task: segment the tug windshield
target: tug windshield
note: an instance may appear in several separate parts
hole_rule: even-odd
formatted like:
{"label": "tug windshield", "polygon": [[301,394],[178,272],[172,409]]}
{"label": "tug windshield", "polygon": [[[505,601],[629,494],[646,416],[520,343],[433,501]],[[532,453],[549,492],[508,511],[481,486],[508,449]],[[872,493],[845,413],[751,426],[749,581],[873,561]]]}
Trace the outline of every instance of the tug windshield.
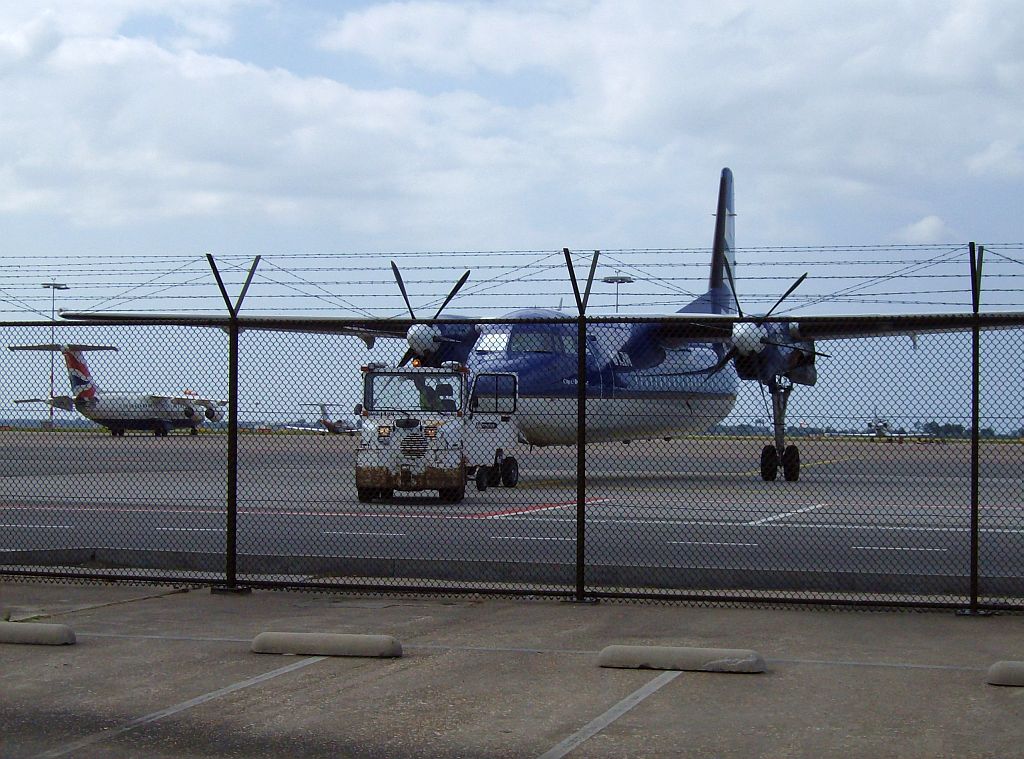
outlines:
{"label": "tug windshield", "polygon": [[453,373],[410,374],[397,372],[373,372],[366,375],[364,393],[364,408],[376,412],[420,412],[424,411],[455,413],[463,408],[463,384],[461,375]]}

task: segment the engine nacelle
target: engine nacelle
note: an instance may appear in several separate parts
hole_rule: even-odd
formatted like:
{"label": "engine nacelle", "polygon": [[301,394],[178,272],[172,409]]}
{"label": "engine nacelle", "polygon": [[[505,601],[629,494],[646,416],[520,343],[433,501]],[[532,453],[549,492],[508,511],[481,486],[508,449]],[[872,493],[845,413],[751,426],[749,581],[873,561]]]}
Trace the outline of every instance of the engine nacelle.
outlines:
{"label": "engine nacelle", "polygon": [[223,420],[224,416],[223,408],[211,405],[205,408],[205,418],[212,422],[219,422]]}
{"label": "engine nacelle", "polygon": [[440,341],[441,333],[437,326],[426,324],[412,324],[407,331],[407,339],[410,350],[417,356],[423,357],[431,355],[437,351]]}

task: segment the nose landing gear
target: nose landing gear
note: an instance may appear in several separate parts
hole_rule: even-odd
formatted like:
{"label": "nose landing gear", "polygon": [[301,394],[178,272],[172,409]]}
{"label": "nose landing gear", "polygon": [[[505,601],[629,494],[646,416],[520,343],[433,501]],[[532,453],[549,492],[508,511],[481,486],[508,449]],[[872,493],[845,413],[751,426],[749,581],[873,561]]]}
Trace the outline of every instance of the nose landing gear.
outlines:
{"label": "nose landing gear", "polygon": [[774,481],[777,477],[779,466],[781,464],[785,481],[798,481],[800,473],[800,456],[797,445],[785,445],[785,424],[786,412],[789,396],[792,390],[792,383],[781,381],[784,377],[775,377],[769,385],[772,401],[772,413],[775,444],[766,445],[762,450],[760,464],[761,477],[765,481]]}

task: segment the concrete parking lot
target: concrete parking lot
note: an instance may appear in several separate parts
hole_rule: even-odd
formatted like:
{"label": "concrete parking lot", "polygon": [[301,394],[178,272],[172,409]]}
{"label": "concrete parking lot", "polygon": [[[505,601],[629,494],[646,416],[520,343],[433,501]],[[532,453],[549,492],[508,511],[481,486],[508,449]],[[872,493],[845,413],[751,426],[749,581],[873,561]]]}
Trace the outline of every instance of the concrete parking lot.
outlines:
{"label": "concrete parking lot", "polygon": [[[376,757],[869,756],[873,757],[1012,756],[1021,754],[1024,689],[986,685],[985,672],[994,661],[1024,659],[1024,615],[960,618],[949,612],[883,612],[602,603],[258,592],[247,595],[212,595],[208,589],[0,581],[0,604],[13,619],[63,623],[75,629],[77,644],[59,647],[1,644],[0,757],[150,757],[213,756]],[[597,653],[611,643],[754,649],[766,658],[767,672],[751,675],[598,668]],[[403,644],[403,658],[377,659],[261,655],[250,652],[251,638],[267,630],[389,634]]]}

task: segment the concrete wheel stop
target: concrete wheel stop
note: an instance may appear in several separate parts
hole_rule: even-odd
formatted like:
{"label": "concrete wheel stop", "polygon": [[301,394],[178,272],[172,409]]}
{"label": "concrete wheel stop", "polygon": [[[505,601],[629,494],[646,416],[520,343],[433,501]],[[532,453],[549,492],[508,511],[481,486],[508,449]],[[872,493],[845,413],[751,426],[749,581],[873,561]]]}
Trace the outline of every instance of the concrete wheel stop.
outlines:
{"label": "concrete wheel stop", "polygon": [[1024,661],[1000,661],[995,663],[989,668],[986,679],[986,683],[996,685],[1024,687]]}
{"label": "concrete wheel stop", "polygon": [[0,621],[0,643],[26,644],[37,645],[73,645],[77,641],[72,629],[65,624]]}
{"label": "concrete wheel stop", "polygon": [[270,632],[259,633],[253,640],[251,650],[256,653],[382,658],[397,658],[402,656],[402,645],[391,636],[385,635],[321,633]]}
{"label": "concrete wheel stop", "polygon": [[765,663],[760,654],[752,650],[738,649],[629,645],[610,645],[599,652],[598,663],[600,667],[735,673],[761,673],[765,671]]}

